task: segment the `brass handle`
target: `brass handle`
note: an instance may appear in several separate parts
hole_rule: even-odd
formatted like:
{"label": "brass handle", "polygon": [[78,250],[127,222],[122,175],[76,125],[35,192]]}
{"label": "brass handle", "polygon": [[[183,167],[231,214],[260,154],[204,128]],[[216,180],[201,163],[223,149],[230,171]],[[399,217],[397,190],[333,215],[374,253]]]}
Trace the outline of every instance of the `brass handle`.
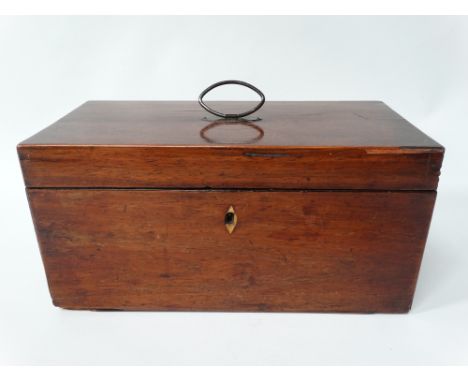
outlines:
{"label": "brass handle", "polygon": [[[251,114],[255,112],[261,108],[265,102],[265,97],[263,93],[259,89],[252,85],[246,82],[237,80],[225,80],[213,84],[204,90],[199,96],[198,101],[201,107],[210,113],[217,116],[222,118],[235,119],[241,118]],[[241,113],[235,114],[228,114],[217,111],[213,109],[204,103],[203,99],[206,94],[217,87],[229,84],[234,84],[244,86],[251,89],[255,92],[260,96],[260,102],[253,108],[247,111]]]}

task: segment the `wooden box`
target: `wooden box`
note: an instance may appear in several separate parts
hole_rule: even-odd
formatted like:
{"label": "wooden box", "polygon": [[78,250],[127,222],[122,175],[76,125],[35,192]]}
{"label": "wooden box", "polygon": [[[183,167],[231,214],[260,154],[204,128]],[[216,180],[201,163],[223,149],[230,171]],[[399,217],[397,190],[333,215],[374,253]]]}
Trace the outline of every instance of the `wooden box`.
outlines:
{"label": "wooden box", "polygon": [[[410,309],[433,210],[444,148],[417,129],[381,102],[268,102],[257,114],[261,121],[235,120],[206,121],[207,114],[196,102],[110,101],[92,101],[84,104],[49,127],[18,145],[18,151],[35,228],[53,302],[57,306],[73,309],[320,312],[406,312]],[[217,109],[245,108],[243,103],[217,103]]]}

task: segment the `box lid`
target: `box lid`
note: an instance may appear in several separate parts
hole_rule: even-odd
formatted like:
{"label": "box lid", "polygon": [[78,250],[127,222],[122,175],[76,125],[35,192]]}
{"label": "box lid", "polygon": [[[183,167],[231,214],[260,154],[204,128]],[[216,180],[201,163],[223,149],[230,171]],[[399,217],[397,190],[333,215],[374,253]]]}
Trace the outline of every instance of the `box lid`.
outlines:
{"label": "box lid", "polygon": [[[412,125],[383,103],[378,101],[328,102],[268,102],[255,115],[262,119],[258,121],[205,120],[209,116],[196,102],[174,101],[89,101],[47,128],[17,145],[25,182],[28,187],[119,188],[169,188],[310,189],[411,190],[435,190],[437,186],[444,148]],[[246,102],[215,102],[215,108],[230,112],[246,109]]]}

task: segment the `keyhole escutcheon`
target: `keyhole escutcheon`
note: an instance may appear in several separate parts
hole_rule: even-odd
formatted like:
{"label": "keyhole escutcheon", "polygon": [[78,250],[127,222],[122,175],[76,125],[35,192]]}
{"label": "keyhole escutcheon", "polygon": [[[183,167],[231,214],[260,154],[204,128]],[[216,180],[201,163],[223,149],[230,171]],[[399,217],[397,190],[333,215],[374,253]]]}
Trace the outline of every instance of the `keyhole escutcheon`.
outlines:
{"label": "keyhole escutcheon", "polygon": [[237,222],[237,216],[233,206],[230,206],[228,210],[225,214],[224,221],[225,227],[229,234],[232,234],[236,226]]}

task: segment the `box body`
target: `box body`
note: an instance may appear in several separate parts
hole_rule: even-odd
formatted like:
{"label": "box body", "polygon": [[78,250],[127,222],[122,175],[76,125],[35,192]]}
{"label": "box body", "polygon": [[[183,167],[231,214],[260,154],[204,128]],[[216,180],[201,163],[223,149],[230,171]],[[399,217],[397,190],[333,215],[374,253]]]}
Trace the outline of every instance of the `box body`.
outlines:
{"label": "box body", "polygon": [[[269,102],[258,113],[262,121],[208,122],[203,120],[204,112],[191,102],[88,102],[64,118],[18,146],[29,202],[54,305],[72,309],[349,312],[405,312],[410,309],[435,201],[438,178],[444,149],[380,102]],[[235,227],[230,233],[226,219],[229,210],[235,214]],[[218,108],[243,106],[236,103],[220,104]]]}

